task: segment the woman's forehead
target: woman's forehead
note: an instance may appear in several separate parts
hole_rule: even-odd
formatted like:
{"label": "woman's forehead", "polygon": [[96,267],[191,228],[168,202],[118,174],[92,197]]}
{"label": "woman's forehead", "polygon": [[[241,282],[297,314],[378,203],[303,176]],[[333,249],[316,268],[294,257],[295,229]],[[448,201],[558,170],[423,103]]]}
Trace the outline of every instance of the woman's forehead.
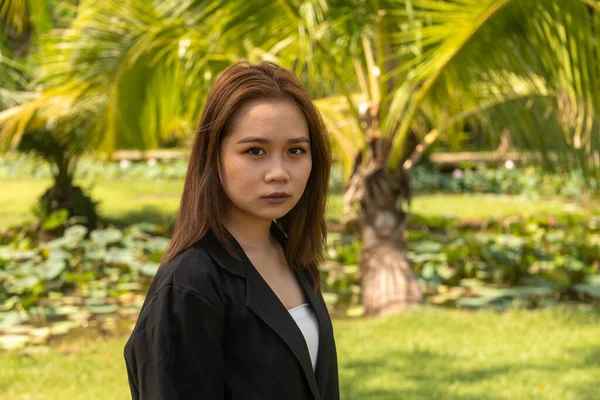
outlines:
{"label": "woman's forehead", "polygon": [[260,101],[253,101],[246,104],[240,109],[234,119],[230,133],[236,143],[241,140],[250,141],[246,138],[253,138],[264,143],[280,141],[293,141],[300,142],[302,137],[309,138],[308,125],[303,113],[299,106],[291,101],[271,101],[264,100]]}

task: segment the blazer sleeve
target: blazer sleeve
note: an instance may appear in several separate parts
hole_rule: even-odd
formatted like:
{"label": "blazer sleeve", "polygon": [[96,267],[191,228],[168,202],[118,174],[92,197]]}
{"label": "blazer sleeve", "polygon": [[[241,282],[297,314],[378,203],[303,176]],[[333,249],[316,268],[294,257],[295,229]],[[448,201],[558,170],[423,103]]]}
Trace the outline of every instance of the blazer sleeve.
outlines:
{"label": "blazer sleeve", "polygon": [[165,286],[159,290],[143,309],[125,349],[125,357],[131,391],[133,400],[164,400],[193,399],[223,400],[224,390],[222,342],[224,323],[223,315],[207,300],[194,292],[174,286]]}

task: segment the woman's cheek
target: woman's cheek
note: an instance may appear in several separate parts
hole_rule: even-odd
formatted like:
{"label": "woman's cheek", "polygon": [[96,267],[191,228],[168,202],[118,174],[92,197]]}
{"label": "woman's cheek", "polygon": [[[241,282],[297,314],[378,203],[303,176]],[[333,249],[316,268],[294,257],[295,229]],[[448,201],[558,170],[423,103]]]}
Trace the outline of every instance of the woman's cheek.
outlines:
{"label": "woman's cheek", "polygon": [[306,164],[303,169],[304,173],[304,178],[305,182],[307,182],[309,178],[312,168],[312,161],[309,157],[306,162]]}
{"label": "woman's cheek", "polygon": [[233,167],[238,174],[242,174],[249,168],[249,164],[250,164],[242,155],[238,155],[240,156],[235,157],[232,164]]}

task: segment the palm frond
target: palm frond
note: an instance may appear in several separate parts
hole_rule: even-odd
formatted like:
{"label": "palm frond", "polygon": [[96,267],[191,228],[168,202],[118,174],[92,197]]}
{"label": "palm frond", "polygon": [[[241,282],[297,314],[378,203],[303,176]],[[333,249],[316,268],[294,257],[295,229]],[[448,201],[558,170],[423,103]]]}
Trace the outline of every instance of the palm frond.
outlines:
{"label": "palm frond", "polygon": [[[589,153],[593,145],[592,134],[598,107],[597,95],[598,79],[597,63],[592,62],[593,55],[597,53],[592,36],[593,30],[589,11],[583,2],[575,0],[546,0],[535,2],[465,0],[460,2],[440,2],[426,1],[413,3],[412,14],[421,21],[422,28],[405,30],[393,36],[405,49],[416,43],[417,37],[422,45],[421,51],[395,73],[405,73],[409,67],[407,80],[395,91],[385,126],[387,134],[392,137],[394,151],[390,162],[393,169],[401,162],[399,157],[412,119],[432,92],[435,84],[444,73],[450,75],[461,93],[478,102],[490,99],[501,104],[503,96],[511,97],[518,94],[524,84],[533,90],[542,86],[546,93],[539,91],[535,99],[544,99],[544,105],[555,104],[554,118],[530,124],[529,131],[552,122],[563,131],[563,141],[556,142],[555,151],[577,153],[584,147]],[[540,146],[536,151],[543,152],[546,147],[542,145],[546,131],[536,131]],[[496,124],[507,124],[516,117],[505,114]],[[513,124],[512,135],[526,135],[523,124],[519,129]],[[554,95],[554,101],[548,103],[544,94]],[[401,10],[399,14],[404,15],[407,11]],[[514,82],[507,80],[511,75]],[[565,167],[574,165],[566,162]]]}
{"label": "palm frond", "polygon": [[[333,144],[336,157],[336,161],[340,163],[343,173],[343,182],[349,181],[356,156],[360,150],[364,148],[366,144],[364,135],[360,126],[358,126],[348,110],[347,103],[339,96],[328,98],[321,98],[314,101],[319,110],[328,128]],[[365,101],[358,96],[354,99],[356,102]]]}
{"label": "palm frond", "polygon": [[32,29],[38,34],[45,34],[52,26],[51,12],[49,8],[49,3],[45,0],[0,0],[0,21],[4,22],[4,33],[8,34],[9,32],[16,35],[20,35],[27,31]]}

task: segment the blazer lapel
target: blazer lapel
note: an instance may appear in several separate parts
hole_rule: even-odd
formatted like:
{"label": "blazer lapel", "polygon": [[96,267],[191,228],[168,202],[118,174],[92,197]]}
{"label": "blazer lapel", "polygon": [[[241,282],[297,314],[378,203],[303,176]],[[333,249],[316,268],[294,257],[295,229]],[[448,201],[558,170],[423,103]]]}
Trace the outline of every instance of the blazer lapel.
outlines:
{"label": "blazer lapel", "polygon": [[248,272],[246,282],[247,296],[246,301],[249,308],[274,331],[277,333],[290,349],[299,362],[304,372],[309,386],[315,400],[320,400],[319,390],[306,343],[302,333],[289,312],[277,297],[270,287],[252,266]]}
{"label": "blazer lapel", "polygon": [[326,307],[320,302],[311,285],[304,271],[295,270],[296,275],[301,285],[305,295],[318,321],[319,327],[319,344],[315,374],[321,396],[324,395],[327,387],[330,376],[330,368],[329,361],[332,357],[333,344],[331,340],[333,336],[333,329],[331,328],[330,319]]}
{"label": "blazer lapel", "polygon": [[[251,263],[242,248],[232,235],[228,235],[234,251],[241,257],[241,262],[235,260],[225,252],[214,235],[209,233],[205,239],[212,257],[220,266],[235,274],[246,278],[246,306],[250,309],[283,340],[297,359],[304,373],[313,396],[315,400],[321,400],[320,393],[324,393],[329,377],[329,368],[328,361],[331,355],[332,347],[331,338],[333,334],[329,321],[326,308],[315,294],[304,271],[292,267],[307,300],[316,316],[319,326],[319,347],[316,371],[313,370],[306,342],[300,329],[281,301]],[[284,233],[273,223],[271,227],[271,231],[285,249],[287,241]]]}

